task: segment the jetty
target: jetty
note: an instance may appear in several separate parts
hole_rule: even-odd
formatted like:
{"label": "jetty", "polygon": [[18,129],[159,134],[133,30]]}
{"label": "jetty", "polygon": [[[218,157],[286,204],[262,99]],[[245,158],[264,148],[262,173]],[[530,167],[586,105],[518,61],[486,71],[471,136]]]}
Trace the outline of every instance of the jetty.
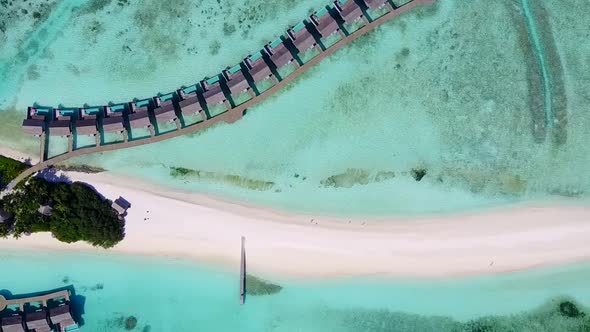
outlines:
{"label": "jetty", "polygon": [[240,304],[243,305],[245,301],[246,287],[246,266],[245,245],[245,238],[243,235],[241,238],[241,251],[240,272]]}
{"label": "jetty", "polygon": [[[0,331],[5,332],[23,332],[27,331],[44,332],[56,331],[61,332],[66,332],[77,331],[79,328],[72,315],[70,303],[70,294],[68,290],[62,290],[46,294],[24,297],[19,297],[12,299],[7,299],[0,294],[0,319],[1,317]],[[38,307],[34,304],[41,304]]]}
{"label": "jetty", "polygon": [[[239,64],[220,74],[202,80],[191,87],[184,87],[165,96],[160,95],[146,99],[113,105],[91,107],[97,112],[89,113],[87,107],[81,107],[79,112],[69,112],[58,117],[59,109],[35,107],[29,107],[22,130],[40,138],[40,162],[23,172],[4,189],[11,190],[18,183],[27,177],[50,166],[78,156],[139,146],[154,143],[195,132],[222,123],[232,123],[242,118],[247,109],[270,97],[306,71],[333,53],[384,23],[418,6],[433,4],[437,0],[414,0],[398,6],[389,0],[339,0],[326,6],[267,45],[260,51],[248,56]],[[69,140],[68,152],[49,158],[47,152],[52,130],[54,135],[66,136]],[[72,144],[73,132],[96,135],[96,146],[78,147]],[[180,120],[175,130],[163,132],[156,130],[159,121],[177,121],[176,117]],[[343,25],[360,19],[368,22],[350,34]],[[150,136],[134,139],[131,131],[138,128],[148,128]],[[102,144],[105,140],[105,133],[123,135],[122,141]],[[327,47],[321,41],[335,33],[341,34],[342,38]],[[250,99],[238,105],[228,102],[237,99],[235,94],[250,93]],[[188,124],[183,118],[190,114],[199,114],[201,119],[195,123]],[[278,69],[290,65],[296,68],[285,77],[278,74]],[[302,62],[302,55],[312,49],[318,50],[318,54],[306,61]],[[213,117],[208,108],[221,105],[227,109]],[[258,91],[257,84],[268,80],[273,86],[263,91]],[[79,131],[76,124],[83,124]]]}

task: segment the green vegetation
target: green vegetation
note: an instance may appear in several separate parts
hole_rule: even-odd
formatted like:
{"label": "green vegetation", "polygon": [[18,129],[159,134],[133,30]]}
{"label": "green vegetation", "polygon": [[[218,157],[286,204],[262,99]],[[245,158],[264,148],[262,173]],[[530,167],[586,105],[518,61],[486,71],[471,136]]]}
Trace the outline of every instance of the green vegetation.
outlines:
{"label": "green vegetation", "polygon": [[269,282],[264,280],[248,274],[246,277],[246,291],[248,295],[259,296],[276,294],[282,290],[282,286],[275,284]]}
{"label": "green vegetation", "polygon": [[[108,201],[102,199],[93,189],[82,183],[76,182],[72,184],[64,183],[51,183],[39,178],[32,178],[20,189],[4,197],[2,204],[7,212],[14,215],[14,227],[12,227],[12,233],[14,237],[19,237],[23,234],[50,231],[60,241],[70,243],[80,241],[85,241],[93,245],[108,248],[113,246],[124,238],[124,222],[120,220],[110,205]],[[52,214],[44,215],[38,211],[41,206],[52,206]]]}
{"label": "green vegetation", "polygon": [[28,166],[16,160],[11,159],[0,155],[0,188],[2,188],[15,178],[22,172],[28,168]]}
{"label": "green vegetation", "polygon": [[580,311],[574,303],[570,301],[564,301],[559,304],[559,310],[562,316],[568,317],[571,318],[577,318],[581,316],[583,317],[584,313]]}
{"label": "green vegetation", "polygon": [[385,181],[395,177],[395,172],[391,171],[380,171],[375,174],[371,174],[368,170],[362,169],[346,169],[344,173],[333,175],[319,182],[325,187],[346,188],[350,188],[356,185],[366,185],[370,183],[376,183]]}

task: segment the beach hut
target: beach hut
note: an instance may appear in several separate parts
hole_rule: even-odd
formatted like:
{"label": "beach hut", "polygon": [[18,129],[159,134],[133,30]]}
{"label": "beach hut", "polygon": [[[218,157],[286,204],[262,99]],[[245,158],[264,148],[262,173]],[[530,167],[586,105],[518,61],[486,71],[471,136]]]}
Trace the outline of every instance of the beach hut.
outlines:
{"label": "beach hut", "polygon": [[213,106],[224,103],[227,109],[231,108],[222,89],[220,81],[220,75],[217,75],[211,78],[203,80],[200,82],[203,92],[203,97],[207,106],[209,107]]}
{"label": "beach hut", "polygon": [[378,10],[385,6],[390,10],[394,10],[392,6],[389,2],[389,0],[361,0],[364,2],[368,9],[374,10]]}
{"label": "beach hut", "polygon": [[316,28],[319,34],[322,38],[326,38],[337,32],[341,33],[340,28],[336,20],[330,13],[327,7],[325,7],[319,11],[313,13],[310,17],[310,21]]}
{"label": "beach hut", "polygon": [[49,134],[52,136],[70,136],[72,131],[72,121],[75,116],[75,110],[71,109],[53,109],[53,118],[49,125]]}
{"label": "beach hut", "polygon": [[102,122],[102,127],[104,132],[121,133],[125,131],[123,114],[127,108],[126,104],[116,104],[118,105],[105,106],[104,109],[105,115]]}
{"label": "beach hut", "polygon": [[243,92],[248,92],[252,96],[253,96],[251,88],[241,68],[240,63],[234,66],[223,71],[223,75],[225,79],[228,88],[232,96],[234,96]]}
{"label": "beach hut", "polygon": [[264,59],[264,55],[266,54],[266,50],[261,50],[253,55],[249,55],[245,58],[243,62],[254,82],[254,83],[258,83],[268,78],[273,78],[272,72],[270,68]]}
{"label": "beach hut", "polygon": [[22,126],[23,131],[28,134],[35,136],[41,136],[45,132],[46,126],[46,120],[48,116],[51,112],[50,109],[43,108],[27,107],[27,118],[23,121]]}
{"label": "beach hut", "polygon": [[280,37],[271,42],[265,45],[265,49],[272,63],[279,69],[286,65],[293,63],[297,65],[297,62],[294,61],[294,57],[286,46]]}
{"label": "beach hut", "polygon": [[74,331],[78,330],[78,325],[74,320],[72,316],[70,307],[67,303],[63,303],[58,306],[49,310],[49,315],[51,323],[57,328],[59,332],[65,332]]}
{"label": "beach hut", "polygon": [[76,122],[76,131],[78,135],[88,135],[93,136],[98,133],[98,127],[97,125],[98,117],[102,110],[98,107],[91,108],[79,108],[79,118]]}
{"label": "beach hut", "polygon": [[203,108],[200,103],[198,97],[197,92],[197,88],[194,84],[193,86],[187,88],[179,89],[177,92],[180,97],[179,106],[181,112],[183,116],[198,114],[202,114],[201,115],[205,121],[207,116],[204,116]]}
{"label": "beach hut", "polygon": [[2,318],[1,323],[1,327],[3,332],[25,332],[23,325],[22,317],[19,315],[15,315],[7,317]]}
{"label": "beach hut", "polygon": [[131,128],[151,128],[152,124],[149,118],[149,110],[152,106],[151,99],[143,99],[145,100],[135,101],[130,103],[129,123]]}
{"label": "beach hut", "polygon": [[26,326],[27,330],[31,331],[40,332],[51,332],[51,329],[48,323],[47,316],[47,312],[43,309],[30,313],[25,314]]}
{"label": "beach hut", "polygon": [[130,203],[121,197],[119,197],[112,203],[111,207],[117,212],[119,216],[124,216],[126,212],[130,207]]}
{"label": "beach hut", "polygon": [[353,0],[334,0],[334,7],[345,23],[351,24],[360,19],[364,18],[363,12],[360,6]]}
{"label": "beach hut", "polygon": [[171,93],[166,95],[154,97],[154,102],[155,106],[154,113],[155,117],[158,122],[172,122],[176,121],[178,117],[174,106],[173,101],[176,93]]}
{"label": "beach hut", "polygon": [[308,29],[305,21],[304,21],[291,28],[287,30],[287,36],[292,40],[293,44],[299,53],[303,53],[312,48],[315,48],[317,45],[317,43],[311,32]]}

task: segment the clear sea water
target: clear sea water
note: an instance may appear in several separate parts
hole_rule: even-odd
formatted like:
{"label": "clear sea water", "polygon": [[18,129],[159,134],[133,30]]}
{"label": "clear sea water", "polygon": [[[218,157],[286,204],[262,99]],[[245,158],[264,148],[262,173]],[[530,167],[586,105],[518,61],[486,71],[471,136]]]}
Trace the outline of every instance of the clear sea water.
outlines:
{"label": "clear sea water", "polygon": [[[102,166],[110,171],[178,189],[202,192],[292,211],[338,215],[392,215],[452,212],[558,197],[576,200],[587,198],[590,191],[590,37],[588,33],[590,10],[587,0],[440,0],[435,7],[418,9],[385,25],[327,59],[276,96],[251,109],[243,120],[158,144],[81,158],[74,162]],[[459,331],[469,320],[495,314],[494,323],[511,325],[514,331],[568,331],[574,322],[555,313],[556,298],[565,296],[590,306],[589,266],[573,266],[492,277],[449,280],[389,280],[365,279],[305,281],[268,277],[286,287],[277,295],[249,299],[246,307],[237,306],[237,273],[175,260],[39,252],[0,253],[0,287],[19,294],[72,284],[84,299],[84,331],[117,331],[120,317],[137,315],[140,330],[149,325],[152,331]],[[327,2],[323,0],[207,0],[197,1],[183,0],[33,0],[0,2],[0,144],[36,154],[37,142],[19,131],[25,108],[31,104],[75,106],[115,103],[169,92],[184,84],[189,85],[233,65]],[[184,176],[171,176],[174,166],[201,172]],[[54,140],[50,148],[56,153],[64,150],[64,140]],[[418,170],[426,173],[420,181],[415,180]]]}
{"label": "clear sea water", "polygon": [[74,253],[32,252],[0,252],[1,269],[0,289],[7,287],[14,295],[72,285],[76,293],[77,311],[83,309],[84,331],[121,331],[120,318],[131,316],[138,318],[138,331],[148,331],[147,326],[153,331],[479,331],[467,328],[470,321],[484,320],[501,329],[484,331],[508,331],[501,326],[512,325],[511,331],[579,331],[570,328],[579,320],[564,317],[557,313],[560,301],[567,299],[575,301],[582,311],[590,304],[590,289],[587,283],[590,273],[590,265],[580,265],[515,273],[500,276],[442,280],[385,280],[377,278],[316,280],[292,280],[276,277],[264,277],[285,287],[277,294],[258,297],[249,296],[244,307],[238,304],[238,268],[223,270],[167,258],[145,258]]}
{"label": "clear sea water", "polygon": [[[454,1],[440,0],[436,6],[418,9],[383,26],[321,63],[280,93],[250,110],[242,121],[153,145],[81,158],[72,162],[86,163],[176,189],[201,192],[291,211],[337,215],[398,215],[453,212],[563,196],[573,200],[589,195],[590,185],[590,113],[587,106],[590,95],[590,40],[585,32],[590,19],[590,8],[585,0]],[[235,64],[322,5],[325,0],[281,1],[244,0],[170,1],[54,0],[13,4],[14,10],[3,12],[0,34],[0,144],[36,153],[38,142],[20,133],[19,127],[27,104],[78,106],[120,102],[170,92],[181,85],[191,84]],[[199,171],[201,175],[171,176],[174,166]],[[50,145],[52,153],[64,152],[66,140],[54,139]],[[414,171],[425,170],[423,180],[415,181]],[[41,18],[30,19],[36,10]]]}

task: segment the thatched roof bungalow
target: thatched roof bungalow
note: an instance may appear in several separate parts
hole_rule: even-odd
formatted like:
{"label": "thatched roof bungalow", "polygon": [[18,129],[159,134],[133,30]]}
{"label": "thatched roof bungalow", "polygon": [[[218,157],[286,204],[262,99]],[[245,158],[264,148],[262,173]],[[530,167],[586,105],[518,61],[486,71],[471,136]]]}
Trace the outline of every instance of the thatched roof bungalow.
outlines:
{"label": "thatched roof bungalow", "polygon": [[293,62],[294,61],[294,57],[286,46],[282,39],[280,37],[271,42],[264,46],[266,51],[269,55],[269,58],[276,67],[278,69]]}
{"label": "thatched roof bungalow", "polygon": [[155,106],[154,113],[155,117],[158,122],[172,122],[176,121],[178,117],[175,109],[174,102],[175,92],[162,96],[158,96],[154,97],[154,102]]}
{"label": "thatched roof bungalow", "polygon": [[293,44],[299,53],[303,53],[312,48],[316,47],[317,43],[311,32],[308,29],[305,21],[304,21],[291,28],[287,32],[287,36],[292,40]]}
{"label": "thatched roof bungalow", "polygon": [[326,38],[337,32],[340,32],[340,28],[336,20],[330,13],[328,7],[324,7],[324,8],[314,13],[310,16],[310,20],[315,27],[322,38]]}
{"label": "thatched roof bungalow", "polygon": [[11,316],[2,318],[1,323],[1,328],[3,332],[25,332],[23,325],[22,317],[19,315],[15,315]]}
{"label": "thatched roof bungalow", "polygon": [[236,95],[243,92],[248,91],[251,89],[250,85],[245,77],[240,64],[234,66],[223,71],[223,75],[225,79],[227,86],[229,90],[232,95]]}
{"label": "thatched roof bungalow", "polygon": [[265,54],[267,54],[264,49],[254,54],[247,56],[243,62],[254,82],[254,83],[258,83],[264,80],[273,76],[272,72],[270,68],[264,59]]}

